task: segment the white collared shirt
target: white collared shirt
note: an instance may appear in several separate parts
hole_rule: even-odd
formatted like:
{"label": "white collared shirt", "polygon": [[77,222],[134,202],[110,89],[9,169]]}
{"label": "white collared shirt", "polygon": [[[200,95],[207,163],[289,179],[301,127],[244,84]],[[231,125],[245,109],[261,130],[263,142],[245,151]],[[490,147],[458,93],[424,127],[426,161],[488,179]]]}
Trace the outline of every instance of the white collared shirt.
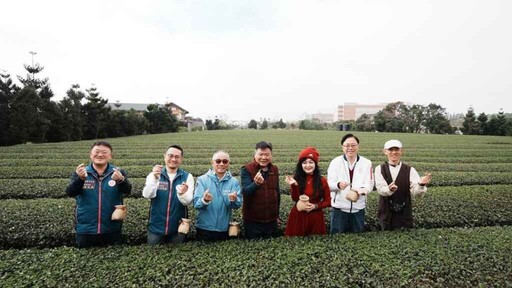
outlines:
{"label": "white collared shirt", "polygon": [[[390,190],[388,185],[381,172],[381,165],[378,165],[375,169],[375,183],[377,191],[379,195],[386,196],[391,196],[394,192]],[[426,192],[427,188],[426,186],[420,186],[419,182],[421,178],[415,168],[411,167],[410,172],[409,178],[410,182],[410,186],[409,190],[413,196],[422,194]],[[395,181],[397,177],[402,166],[402,160],[395,167],[388,165],[393,181]]]}

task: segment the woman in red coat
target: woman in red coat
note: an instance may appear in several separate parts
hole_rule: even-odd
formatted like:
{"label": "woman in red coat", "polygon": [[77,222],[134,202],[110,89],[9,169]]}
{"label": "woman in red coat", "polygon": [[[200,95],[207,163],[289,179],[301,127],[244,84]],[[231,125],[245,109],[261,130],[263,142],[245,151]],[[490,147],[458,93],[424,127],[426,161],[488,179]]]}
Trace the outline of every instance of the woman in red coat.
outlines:
{"label": "woman in red coat", "polygon": [[[291,210],[285,232],[285,236],[305,236],[315,234],[326,234],[326,226],[322,209],[331,206],[330,190],[326,178],[322,177],[318,166],[319,154],[317,150],[313,147],[307,147],[299,153],[299,158],[297,163],[294,177],[286,176],[286,182],[291,186],[291,199],[297,203]],[[300,201],[299,198],[305,198]]]}

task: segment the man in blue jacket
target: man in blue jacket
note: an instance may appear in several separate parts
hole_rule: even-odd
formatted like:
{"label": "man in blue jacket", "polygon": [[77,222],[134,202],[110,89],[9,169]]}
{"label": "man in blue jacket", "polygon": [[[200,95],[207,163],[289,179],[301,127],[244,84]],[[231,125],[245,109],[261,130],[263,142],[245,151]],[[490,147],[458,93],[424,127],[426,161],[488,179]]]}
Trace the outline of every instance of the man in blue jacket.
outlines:
{"label": "man in blue jacket", "polygon": [[228,154],[224,151],[217,151],[212,158],[212,168],[205,174],[198,178],[194,196],[194,207],[198,210],[196,225],[196,240],[203,241],[215,241],[229,239],[228,230],[232,215],[232,209],[239,209],[242,205],[242,201],[240,185],[238,180],[233,176],[229,170],[230,159]]}
{"label": "man in blue jacket", "polygon": [[170,145],[164,154],[165,167],[162,165],[155,165],[146,179],[146,183],[142,193],[145,198],[151,199],[151,203],[148,230],[147,244],[152,245],[166,243],[183,243],[186,239],[186,235],[178,233],[178,227],[182,218],[188,218],[188,211],[187,206],[191,204],[193,196],[194,180],[191,174],[180,168],[183,158],[183,149],[178,145]]}
{"label": "man in blue jacket", "polygon": [[77,166],[74,173],[72,174],[70,183],[66,189],[67,196],[76,198],[75,218],[76,224],[75,228],[76,232],[76,243],[79,248],[94,246],[98,246],[118,244],[122,242],[121,230],[123,222],[110,220],[115,209],[115,206],[123,204],[123,194],[130,194],[132,186],[128,179],[125,171],[109,163],[112,158],[112,147],[108,142],[102,141],[98,141],[91,146],[90,155],[91,162],[89,165],[81,164]]}

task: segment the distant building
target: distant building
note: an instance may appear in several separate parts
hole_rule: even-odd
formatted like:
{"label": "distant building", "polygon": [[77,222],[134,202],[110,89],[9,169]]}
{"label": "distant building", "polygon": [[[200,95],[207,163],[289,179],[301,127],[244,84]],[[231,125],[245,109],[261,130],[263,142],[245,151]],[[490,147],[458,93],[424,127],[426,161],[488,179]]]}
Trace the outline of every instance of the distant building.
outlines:
{"label": "distant building", "polygon": [[191,129],[202,130],[200,131],[205,130],[205,125],[204,121],[200,118],[194,118],[187,116],[186,118],[186,122],[188,130],[191,131],[193,130]]}
{"label": "distant building", "polygon": [[315,119],[321,122],[326,123],[332,123],[335,121],[334,116],[335,116],[334,113],[314,113],[308,115],[308,119],[313,120]]}
{"label": "distant building", "polygon": [[386,107],[389,103],[384,103],[371,105],[352,103],[344,103],[344,105],[339,105],[337,111],[337,120],[340,121],[355,120],[361,116],[361,115],[366,114],[372,116],[378,112]]}
{"label": "distant building", "polygon": [[132,109],[142,114],[143,112],[147,111],[147,106],[152,104],[156,104],[160,107],[166,107],[170,110],[171,114],[175,116],[179,120],[182,122],[185,122],[187,116],[186,116],[189,112],[176,104],[171,102],[164,105],[156,103],[107,103],[113,110],[128,110]]}
{"label": "distant building", "polygon": [[164,106],[167,106],[170,110],[172,115],[174,115],[177,119],[181,121],[185,121],[186,117],[186,113],[187,115],[189,112],[176,104],[172,102],[169,103]]}

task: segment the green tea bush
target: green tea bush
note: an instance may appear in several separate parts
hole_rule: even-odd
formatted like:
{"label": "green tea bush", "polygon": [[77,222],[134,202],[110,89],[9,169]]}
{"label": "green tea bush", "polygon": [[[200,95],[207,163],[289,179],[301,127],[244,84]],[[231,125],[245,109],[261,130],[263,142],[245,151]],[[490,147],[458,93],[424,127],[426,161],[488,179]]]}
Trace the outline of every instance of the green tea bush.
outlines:
{"label": "green tea bush", "polygon": [[[65,189],[69,183],[69,178],[29,179],[0,179],[0,199],[24,199],[47,198],[66,198]],[[435,187],[440,186],[444,187],[455,186],[482,185],[491,185],[512,184],[512,178],[508,172],[433,172],[434,176],[430,186]],[[137,178],[130,175],[130,180],[133,185],[132,193],[128,197],[140,198],[145,184],[145,177],[150,172],[146,171],[141,171],[141,177]],[[280,180],[280,189],[282,194],[290,194],[290,189],[285,180],[285,175],[291,175],[291,173],[281,173]],[[238,175],[234,177],[240,179]]]}
{"label": "green tea bush", "polygon": [[109,286],[132,287],[383,287],[509,287],[511,282],[512,264],[510,257],[512,250],[512,228],[508,226],[464,229],[446,229],[381,232],[308,237],[280,238],[256,241],[232,240],[214,243],[191,242],[172,246],[118,246],[103,248],[79,249],[68,247],[46,249],[0,250],[0,284],[4,287],[105,287]]}
{"label": "green tea bush", "polygon": [[[499,185],[495,186],[437,187],[431,188],[423,198],[414,198],[413,205],[413,212],[415,219],[415,227],[420,228],[467,227],[505,225],[512,225],[512,185]],[[68,199],[4,200],[0,201],[0,248],[51,247],[74,244],[73,228],[74,210],[74,199]],[[125,202],[128,206],[128,216],[123,225],[123,233],[128,244],[140,244],[146,242],[146,229],[150,201],[146,199],[126,198]],[[367,206],[365,231],[377,231],[381,229],[376,215],[378,196],[374,191],[369,197]],[[285,228],[290,210],[294,203],[288,195],[282,195],[280,215],[282,221],[281,234]],[[242,222],[240,209],[234,211],[234,220]],[[329,209],[325,209],[325,222],[329,225]],[[190,206],[190,218],[195,219],[195,210]],[[189,236],[193,239],[195,230],[193,229]]]}
{"label": "green tea bush", "polygon": [[[232,240],[220,243],[206,244],[194,241],[195,230],[193,225],[186,244],[177,246],[149,247],[145,245],[149,201],[140,197],[145,178],[154,164],[162,164],[164,150],[171,144],[180,144],[185,150],[183,168],[197,177],[209,169],[211,156],[218,149],[226,150],[231,155],[231,170],[237,178],[241,166],[252,160],[255,143],[261,140],[271,141],[274,146],[274,163],[280,167],[282,200],[280,212],[282,234],[292,205],[283,176],[293,174],[298,153],[306,146],[315,146],[320,153],[320,168],[325,176],[330,160],[342,153],[340,138],[347,132],[331,131],[250,130],[246,131],[212,131],[150,135],[108,139],[114,148],[113,163],[126,169],[135,188],[126,200],[130,214],[124,223],[123,236],[127,245],[107,248],[78,250],[69,246],[74,245],[74,199],[66,198],[64,190],[77,164],[89,162],[90,141],[18,145],[0,148],[0,275],[0,287],[61,287],[71,286],[94,287],[117,286],[195,286],[350,287],[510,287],[512,282],[511,255],[511,227],[512,217],[512,137],[354,132],[361,140],[359,153],[373,161],[374,168],[386,159],[382,151],[383,142],[397,138],[405,145],[402,160],[416,168],[420,174],[430,170],[434,177],[426,196],[412,200],[416,229],[381,233],[376,216],[378,194],[374,192],[368,198],[364,233],[317,237],[279,238],[263,241]],[[234,213],[234,219],[241,222],[240,209]],[[329,226],[329,210],[324,209],[326,222]],[[195,209],[190,209],[190,219],[195,219]]]}

